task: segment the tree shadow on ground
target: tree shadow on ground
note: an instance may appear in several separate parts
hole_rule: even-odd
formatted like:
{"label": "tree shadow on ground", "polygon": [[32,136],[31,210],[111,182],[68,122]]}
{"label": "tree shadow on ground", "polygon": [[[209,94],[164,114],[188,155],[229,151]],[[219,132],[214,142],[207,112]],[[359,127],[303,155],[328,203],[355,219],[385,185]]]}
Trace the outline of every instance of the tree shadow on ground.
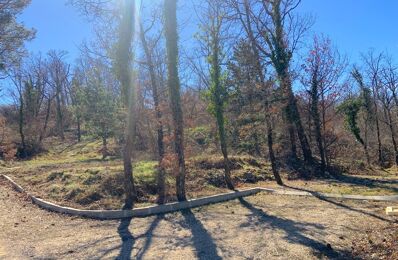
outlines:
{"label": "tree shadow on ground", "polygon": [[122,241],[122,243],[119,254],[116,259],[120,260],[131,259],[131,256],[132,250],[135,240],[133,236],[129,230],[129,225],[131,224],[132,218],[126,218],[121,220],[119,225],[118,228],[118,233]]}
{"label": "tree shadow on ground", "polygon": [[314,229],[314,231],[321,231],[324,229],[324,225],[309,223],[302,223],[287,219],[281,218],[274,216],[266,214],[262,209],[258,209],[246,200],[242,198],[239,198],[240,203],[252,213],[249,217],[248,223],[258,225],[267,224],[273,229],[277,229],[282,230],[286,233],[286,237],[287,241],[295,244],[299,244],[312,249],[315,256],[319,258],[327,257],[333,259],[351,259],[352,254],[348,251],[340,250],[333,249],[331,245],[320,242],[316,240],[305,235],[305,231],[309,230]]}
{"label": "tree shadow on ground", "polygon": [[385,222],[393,223],[394,221],[391,220],[383,217],[376,214],[359,209],[354,208],[342,203],[336,201],[332,199],[327,198],[323,196],[318,192],[301,188],[294,187],[292,186],[284,185],[285,187],[300,191],[304,191],[309,193],[318,199],[332,204],[337,206],[351,211],[369,216]]}
{"label": "tree shadow on ground", "polygon": [[[335,177],[335,179],[329,180],[330,182],[341,183],[349,184],[355,186],[378,189],[377,188],[388,190],[398,194],[398,180],[388,180],[372,179],[364,177],[360,177],[347,175],[340,175]],[[396,187],[393,186],[395,183]]]}
{"label": "tree shadow on ground", "polygon": [[[136,236],[134,236],[129,230],[129,226],[132,225],[132,218],[125,218],[121,220],[117,229],[117,232],[122,243],[116,243],[116,245],[100,250],[90,257],[94,259],[101,259],[108,256],[108,255],[117,250],[119,250],[118,256],[115,258],[119,260],[130,259],[142,259],[144,255],[147,251],[152,243],[152,240],[154,236],[154,232],[160,221],[164,219],[164,215],[157,215],[156,217],[145,232]],[[102,243],[110,244],[108,243],[114,244],[114,242],[110,240],[117,237],[115,236],[112,236],[101,239],[99,239],[83,247],[86,249],[91,246],[92,246]],[[132,257],[132,252],[134,248],[135,242],[140,239],[145,239],[143,247],[139,249],[137,255]],[[71,251],[79,251],[80,248],[74,248],[76,249]]]}
{"label": "tree shadow on ground", "polygon": [[152,243],[153,236],[154,232],[158,225],[161,220],[164,219],[164,215],[157,215],[156,217],[147,230],[144,235],[146,239],[144,245],[140,250],[135,258],[139,260],[142,259],[143,259],[143,257],[149,248]]}
{"label": "tree shadow on ground", "polygon": [[80,246],[74,247],[73,249],[69,249],[59,255],[66,256],[75,252],[84,251],[88,250],[89,248],[98,246],[99,244],[108,243],[114,239],[116,237],[114,236],[107,236],[93,241]]}
{"label": "tree shadow on ground", "polygon": [[205,260],[210,259],[222,259],[217,252],[217,247],[213,240],[211,236],[204,227],[202,223],[196,218],[190,209],[181,211],[183,216],[184,220],[178,223],[183,227],[191,230],[192,236],[192,242],[195,249],[197,258]]}
{"label": "tree shadow on ground", "polygon": [[116,259],[120,260],[131,259],[131,255],[135,240],[146,235],[144,234],[137,237],[133,237],[133,236],[129,230],[129,225],[131,224],[132,218],[125,218],[121,220],[119,225],[117,229],[118,234],[122,242],[121,244],[117,243],[118,244],[109,248],[105,245],[110,244],[114,244],[114,241],[110,239],[117,238],[117,236],[112,236],[101,239],[97,239],[96,241],[90,243],[83,247],[78,247],[70,251],[79,251],[88,249],[88,247],[97,245],[105,243],[104,248],[97,251],[88,258],[93,259],[101,259],[105,257],[109,254],[119,249],[120,249],[119,253]]}

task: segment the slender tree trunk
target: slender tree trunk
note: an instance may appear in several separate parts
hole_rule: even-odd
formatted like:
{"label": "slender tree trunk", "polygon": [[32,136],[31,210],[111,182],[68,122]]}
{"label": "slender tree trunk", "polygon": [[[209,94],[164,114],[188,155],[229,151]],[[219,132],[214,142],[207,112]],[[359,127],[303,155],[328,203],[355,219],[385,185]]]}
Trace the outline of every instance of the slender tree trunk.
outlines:
{"label": "slender tree trunk", "polygon": [[363,145],[365,152],[365,154],[368,166],[370,166],[370,158],[368,150],[368,130],[369,120],[369,116],[366,116],[365,123],[364,140]]}
{"label": "slender tree trunk", "polygon": [[376,130],[378,146],[378,161],[379,165],[382,165],[383,160],[382,155],[382,146],[381,142],[380,133],[379,119],[377,114],[379,109],[375,108],[375,112]]}
{"label": "slender tree trunk", "polygon": [[[310,111],[308,114],[308,128],[310,134],[313,128],[312,123],[312,119],[311,110],[312,104],[313,103],[309,102],[309,106],[308,110]],[[312,141],[312,136],[311,133],[308,137],[309,143],[311,144],[313,140]]]}
{"label": "slender tree trunk", "polygon": [[22,95],[22,91],[20,94],[20,98],[19,115],[19,132],[21,140],[22,150],[22,155],[19,155],[23,158],[26,157],[26,147],[24,131],[24,101]]}
{"label": "slender tree trunk", "polygon": [[[133,174],[133,169],[131,160],[132,156],[132,151],[134,135],[131,133],[134,133],[132,126],[134,124],[130,121],[135,120],[131,116],[127,116],[129,117],[127,126],[126,133],[125,132],[126,138],[125,143],[123,151],[123,158],[125,185],[125,191],[126,195],[125,200],[124,209],[132,209],[137,198],[136,191],[134,183]],[[130,111],[134,109],[129,109]],[[132,105],[128,106],[131,107]]]}
{"label": "slender tree trunk", "polygon": [[184,154],[184,144],[183,117],[181,105],[180,88],[180,83],[178,73],[178,63],[177,26],[176,8],[177,2],[176,0],[165,0],[164,5],[165,29],[167,56],[168,78],[167,82],[170,98],[170,102],[174,125],[174,132],[175,152],[178,158],[178,171],[176,179],[176,190],[178,201],[186,201],[185,186],[185,178],[186,172]]}
{"label": "slender tree trunk", "polygon": [[396,91],[392,90],[391,89],[392,93],[392,94],[396,107],[398,107],[398,97]]}
{"label": "slender tree trunk", "polygon": [[315,74],[312,80],[312,84],[310,93],[311,95],[311,115],[313,120],[315,137],[317,144],[321,160],[321,169],[322,173],[325,173],[326,167],[326,162],[323,144],[322,140],[321,123],[321,122],[318,105],[319,101],[318,86],[316,71]]}
{"label": "slender tree trunk", "polygon": [[[364,140],[361,139],[359,140],[364,150],[365,155],[366,159],[367,165],[370,166],[370,158],[368,150],[367,141],[367,127],[365,126]],[[367,125],[367,122],[364,124]]]}
{"label": "slender tree trunk", "polygon": [[108,155],[107,143],[107,139],[105,135],[103,136],[102,137],[102,160],[105,160]]}
{"label": "slender tree trunk", "polygon": [[395,154],[395,162],[398,167],[398,149],[396,140],[395,136],[394,127],[393,127],[391,111],[389,108],[385,108],[385,111],[390,132],[392,141]]}
{"label": "slender tree trunk", "polygon": [[295,132],[294,125],[288,122],[287,121],[287,125],[290,143],[290,155],[291,159],[296,160],[298,159],[297,153],[296,138]]}
{"label": "slender tree trunk", "polygon": [[230,176],[231,176],[230,165],[227,148],[227,142],[225,133],[224,120],[223,113],[219,106],[217,109],[216,115],[218,130],[220,141],[221,150],[223,155],[224,165],[225,179],[227,186],[229,189],[234,190],[234,186]]}
{"label": "slender tree trunk", "polygon": [[[253,130],[252,138],[254,143],[254,152],[256,156],[261,156],[261,151],[258,136],[257,131],[255,125],[255,120],[252,120]],[[253,92],[253,87],[251,86],[249,87],[248,96],[249,110],[249,114],[253,115],[255,114],[253,102],[254,95]],[[248,75],[247,80],[249,81],[251,80],[250,75]]]}
{"label": "slender tree trunk", "polygon": [[164,152],[163,133],[163,127],[161,126],[157,129],[158,134],[157,138],[158,148],[159,162],[157,179],[158,199],[158,203],[160,204],[164,204],[166,199],[166,185],[165,183],[166,171],[163,165]]}
{"label": "slender tree trunk", "polygon": [[373,86],[373,105],[375,110],[375,114],[376,132],[378,147],[378,164],[381,165],[382,165],[383,161],[382,154],[382,147],[380,135],[379,117],[378,113],[377,96],[377,87]]}
{"label": "slender tree trunk", "polygon": [[60,89],[61,87],[59,83],[57,83],[56,90],[56,107],[57,115],[56,120],[58,133],[61,140],[64,140],[64,126],[62,109],[61,100],[61,91]]}
{"label": "slender tree trunk", "polygon": [[39,143],[41,143],[46,134],[48,124],[51,108],[51,98],[49,97],[47,105],[46,114],[46,115],[43,128],[40,134],[39,141]]}
{"label": "slender tree trunk", "polygon": [[[308,163],[313,163],[312,153],[302,124],[301,117],[298,110],[297,103],[296,99],[292,90],[291,83],[290,79],[286,71],[280,74],[281,87],[284,91],[286,99],[287,97],[287,102],[285,110],[286,116],[288,120],[289,124],[293,124],[296,130],[302,150],[304,159]],[[289,132],[291,131],[289,128]],[[293,152],[293,147],[292,150]]]}
{"label": "slender tree trunk", "polygon": [[[230,164],[228,156],[227,141],[225,130],[223,88],[221,80],[220,53],[220,38],[219,38],[221,23],[219,16],[218,6],[214,6],[215,11],[214,15],[209,22],[211,24],[209,34],[210,36],[208,44],[210,45],[210,71],[211,85],[210,90],[212,97],[212,102],[215,107],[215,115],[217,123],[221,149],[223,155],[224,165],[224,169],[225,181],[229,189],[234,190],[234,186],[231,177]],[[217,5],[218,3],[214,4]]]}
{"label": "slender tree trunk", "polygon": [[370,156],[368,151],[368,147],[366,143],[364,143],[363,146],[365,153],[367,164],[369,167],[370,165]]}
{"label": "slender tree trunk", "polygon": [[127,110],[126,121],[125,136],[123,152],[124,178],[125,200],[123,209],[132,209],[135,201],[137,197],[133,179],[132,154],[135,132],[135,106],[136,94],[131,75],[131,70],[134,53],[131,48],[131,43],[134,42],[135,14],[135,0],[125,0],[125,8],[124,6],[120,27],[119,43],[117,57],[119,77],[121,84],[124,97],[124,105]]}
{"label": "slender tree trunk", "polygon": [[271,56],[271,60],[275,68],[280,83],[280,87],[284,93],[284,97],[287,101],[285,111],[287,115],[286,117],[289,123],[294,125],[299,139],[303,154],[304,160],[308,163],[312,163],[313,161],[311,149],[306,136],[299,112],[296,99],[293,92],[289,68],[291,56],[287,48],[283,24],[283,19],[280,8],[281,2],[280,0],[271,2],[272,8],[272,19],[275,26],[274,31],[275,35],[272,40],[274,48],[273,53]]}
{"label": "slender tree trunk", "polygon": [[163,159],[165,154],[164,150],[163,133],[162,114],[160,106],[158,90],[158,82],[155,71],[155,66],[152,59],[152,53],[149,48],[146,40],[145,35],[142,24],[140,24],[140,34],[141,40],[148,64],[151,81],[153,96],[155,110],[157,123],[157,137],[158,159],[158,170],[157,179],[158,201],[159,204],[164,204],[166,195],[165,196],[166,191],[165,178],[166,171],[163,165]]}
{"label": "slender tree trunk", "polygon": [[272,129],[271,124],[269,121],[267,128],[267,136],[269,155],[273,174],[278,185],[283,185],[283,182],[281,178],[277,167],[275,155],[273,149],[273,133]]}
{"label": "slender tree trunk", "polygon": [[[279,185],[283,185],[283,182],[280,176],[278,171],[276,159],[273,148],[273,136],[271,120],[269,113],[270,113],[270,105],[267,99],[269,97],[265,97],[265,115],[267,127],[267,142],[269,154],[269,158],[271,163],[272,169],[275,179]],[[260,79],[260,81],[264,90],[267,90],[267,86],[265,81],[265,77],[262,69],[259,51],[256,44],[251,25],[249,17],[249,11],[248,0],[245,0],[244,3],[246,16],[246,32],[250,40],[252,50],[254,54],[257,73]],[[294,147],[294,153],[296,150]],[[268,93],[270,91],[265,91]],[[244,23],[244,21],[241,22]]]}
{"label": "slender tree trunk", "polygon": [[321,96],[321,100],[322,116],[322,131],[323,129],[322,141],[324,149],[325,158],[326,162],[326,166],[329,167],[330,165],[330,159],[328,151],[328,147],[326,139],[326,110],[324,94],[322,92]]}
{"label": "slender tree trunk", "polygon": [[77,118],[77,141],[80,142],[81,142],[81,120],[79,115]]}
{"label": "slender tree trunk", "polygon": [[257,156],[261,156],[261,151],[259,141],[258,135],[256,129],[254,129],[253,138],[254,143],[255,155]]}

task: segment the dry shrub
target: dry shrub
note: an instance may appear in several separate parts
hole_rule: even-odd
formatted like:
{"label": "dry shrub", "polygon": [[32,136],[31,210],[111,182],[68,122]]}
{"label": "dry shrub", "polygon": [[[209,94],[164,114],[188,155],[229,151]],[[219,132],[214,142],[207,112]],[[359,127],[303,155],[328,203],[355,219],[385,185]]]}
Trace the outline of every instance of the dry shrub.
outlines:
{"label": "dry shrub", "polygon": [[173,176],[177,176],[176,175],[179,171],[178,172],[179,167],[178,162],[178,158],[176,153],[169,152],[167,153],[166,153],[162,160],[161,164],[168,172],[172,173]]}
{"label": "dry shrub", "polygon": [[7,125],[6,119],[1,114],[0,117],[0,159],[3,159],[7,161],[14,159],[17,151],[17,149],[15,145],[12,141],[11,135],[12,131],[11,130]]}

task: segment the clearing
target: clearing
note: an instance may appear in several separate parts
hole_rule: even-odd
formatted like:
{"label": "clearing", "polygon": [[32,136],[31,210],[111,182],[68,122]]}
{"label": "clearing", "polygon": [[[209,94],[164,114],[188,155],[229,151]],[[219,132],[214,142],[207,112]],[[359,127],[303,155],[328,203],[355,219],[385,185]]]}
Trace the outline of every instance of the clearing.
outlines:
{"label": "clearing", "polygon": [[364,250],[356,251],[355,241],[359,242],[361,238],[367,238],[370,230],[390,228],[392,218],[385,216],[384,209],[387,204],[382,202],[323,200],[311,197],[300,197],[262,194],[220,204],[203,207],[187,211],[145,218],[119,221],[99,221],[61,215],[42,210],[33,205],[22,195],[16,192],[2,180],[0,186],[0,240],[0,258],[9,259],[31,258],[36,259],[112,259],[116,258],[161,259],[270,259],[312,259],[325,258],[338,259],[351,258],[361,254]]}
{"label": "clearing", "polygon": [[[34,195],[61,205],[87,209],[121,209],[123,201],[123,164],[120,158],[112,157],[102,161],[99,153],[101,142],[88,139],[79,143],[50,140],[46,147],[52,147],[49,151],[30,160],[11,163],[0,168],[0,172],[8,175],[29,192]],[[395,167],[385,170],[374,169],[366,171],[366,175],[353,175],[349,168],[340,172],[334,178],[309,180],[305,181],[298,178],[295,170],[288,167],[281,167],[281,175],[285,184],[289,187],[327,193],[370,195],[393,195],[398,194],[398,171]],[[217,155],[188,157],[186,162],[187,170],[186,188],[188,197],[192,198],[216,194],[228,191],[225,187],[222,156]],[[279,188],[274,181],[269,163],[264,159],[241,155],[231,157],[232,178],[239,189],[257,186],[273,188]],[[136,158],[134,165],[134,176],[139,198],[138,206],[154,205],[156,198],[156,184],[157,162],[150,158]],[[167,187],[167,201],[175,201],[174,176],[168,174],[166,179]]]}

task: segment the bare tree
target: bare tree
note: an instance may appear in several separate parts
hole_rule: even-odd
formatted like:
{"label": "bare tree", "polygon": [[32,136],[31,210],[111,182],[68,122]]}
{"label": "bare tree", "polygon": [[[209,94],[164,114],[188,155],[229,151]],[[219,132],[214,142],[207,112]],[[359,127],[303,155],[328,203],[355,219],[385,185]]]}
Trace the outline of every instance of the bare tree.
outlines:
{"label": "bare tree", "polygon": [[8,72],[8,76],[14,84],[14,88],[17,92],[13,94],[17,108],[18,108],[18,128],[19,134],[21,141],[22,154],[18,155],[23,158],[26,157],[26,146],[24,126],[25,118],[25,113],[24,115],[25,107],[24,109],[25,104],[23,96],[24,94],[24,80],[23,78],[24,76],[20,67],[13,68],[13,69]]}
{"label": "bare tree", "polygon": [[57,132],[59,137],[63,140],[65,139],[64,134],[65,127],[64,126],[64,110],[67,86],[69,83],[70,69],[70,65],[65,62],[65,58],[67,54],[65,51],[50,51],[48,54],[49,60],[48,64],[49,80],[49,85],[53,88],[56,104],[56,118]]}
{"label": "bare tree", "polygon": [[345,61],[341,56],[338,51],[331,46],[331,42],[328,38],[322,37],[314,36],[313,43],[302,67],[305,72],[301,80],[309,97],[310,111],[310,118],[313,123],[313,131],[321,160],[321,168],[322,172],[325,172],[327,164],[327,153],[325,136],[325,106],[326,106],[324,98],[326,95],[340,84],[339,80],[346,65]]}
{"label": "bare tree", "polygon": [[[295,131],[296,129],[303,153],[305,161],[312,162],[312,153],[302,124],[301,119],[292,87],[292,78],[290,68],[293,55],[301,39],[311,24],[311,20],[305,17],[299,17],[292,12],[297,8],[301,1],[297,0],[237,0],[233,2],[236,6],[242,5],[241,1],[243,1],[244,7],[239,9],[241,13],[246,14],[249,18],[249,22],[253,24],[252,29],[258,51],[261,53],[262,57],[268,59],[273,66],[276,73],[280,88],[282,92],[285,102],[284,108],[291,142],[291,150],[293,157],[296,157],[295,138]],[[248,24],[247,20],[244,24]]]}
{"label": "bare tree", "polygon": [[146,64],[148,68],[151,83],[154,106],[156,117],[158,159],[159,164],[158,169],[157,181],[158,197],[158,203],[162,205],[165,201],[165,194],[166,190],[165,183],[165,176],[166,172],[163,165],[163,161],[165,154],[165,147],[163,139],[164,138],[163,129],[163,124],[162,120],[163,118],[162,111],[160,105],[160,94],[159,87],[160,89],[158,78],[156,71],[156,66],[154,62],[154,47],[158,44],[161,33],[158,34],[155,39],[150,39],[152,43],[150,47],[148,41],[148,37],[147,35],[154,25],[155,21],[154,15],[152,18],[152,22],[148,29],[144,29],[142,21],[140,24],[140,37],[146,59]]}
{"label": "bare tree", "polygon": [[178,37],[177,26],[177,17],[176,13],[177,5],[177,0],[165,0],[164,5],[164,21],[166,41],[168,72],[167,84],[169,89],[170,103],[174,125],[174,147],[178,162],[178,171],[176,179],[176,191],[178,200],[182,201],[186,200],[185,187],[185,173],[186,175],[184,152],[184,139],[183,116],[181,105],[180,88],[180,81],[178,71],[178,46],[177,41]]}
{"label": "bare tree", "polygon": [[372,119],[372,111],[370,97],[370,92],[369,88],[365,85],[364,80],[362,74],[358,69],[359,68],[354,67],[353,72],[352,70],[351,74],[360,87],[360,96],[358,100],[359,102],[359,108],[363,108],[365,110],[363,114],[364,124],[364,139],[360,138],[359,134],[358,133],[357,139],[361,144],[363,147],[365,153],[367,164],[370,165],[370,159],[368,143],[368,131],[370,123]]}
{"label": "bare tree", "polygon": [[[273,173],[276,180],[279,185],[283,185],[283,182],[280,176],[278,171],[276,158],[273,147],[273,129],[271,113],[271,98],[272,84],[266,80],[265,72],[266,70],[267,62],[263,60],[260,54],[259,43],[257,38],[254,33],[253,26],[253,22],[251,18],[251,13],[250,4],[248,0],[243,0],[243,4],[238,0],[234,0],[230,2],[232,6],[236,17],[242,25],[243,28],[247,36],[248,36],[253,55],[253,62],[256,69],[256,74],[258,75],[260,83],[265,94],[264,98],[265,116],[267,126],[267,142],[269,157],[271,164]],[[296,150],[294,142],[292,142],[292,152]]]}
{"label": "bare tree", "polygon": [[384,121],[387,125],[389,129],[395,155],[395,162],[398,166],[398,147],[396,139],[395,130],[395,124],[393,114],[394,102],[396,106],[396,93],[398,85],[398,68],[393,64],[392,59],[388,56],[386,63],[382,69],[382,87],[378,89],[378,96],[381,101],[383,106],[384,116],[385,120]]}
{"label": "bare tree", "polygon": [[222,67],[225,41],[225,37],[227,37],[226,27],[226,12],[221,1],[204,1],[205,6],[202,10],[201,15],[201,22],[200,26],[202,29],[200,40],[203,45],[203,49],[207,50],[204,55],[210,65],[209,72],[210,77],[207,95],[209,103],[209,109],[211,114],[215,117],[218,129],[218,134],[220,143],[221,151],[223,155],[224,163],[225,180],[228,188],[234,191],[234,186],[231,178],[230,161],[229,163],[228,153],[227,136],[225,128],[224,110],[228,97],[227,89],[223,75]]}
{"label": "bare tree", "polygon": [[382,61],[384,57],[382,53],[375,55],[373,51],[370,51],[367,56],[363,55],[363,59],[366,65],[366,72],[369,79],[369,84],[370,84],[373,97],[372,99],[373,103],[374,115],[373,113],[374,120],[376,127],[376,133],[378,148],[378,162],[380,166],[382,163],[382,146],[380,134],[379,117],[378,113],[379,113],[377,101],[378,99],[378,94],[382,84],[381,80]]}
{"label": "bare tree", "polygon": [[124,171],[125,198],[124,209],[132,209],[137,196],[134,184],[132,161],[131,163],[135,132],[135,123],[136,119],[135,114],[136,93],[132,76],[132,61],[134,56],[134,52],[132,48],[132,44],[134,41],[135,17],[135,0],[124,0],[124,4],[123,8],[119,34],[119,43],[117,51],[117,58],[116,63],[119,80],[122,86],[122,95],[124,99],[124,104],[127,112],[126,117],[127,125],[125,129],[125,136],[123,153]]}

